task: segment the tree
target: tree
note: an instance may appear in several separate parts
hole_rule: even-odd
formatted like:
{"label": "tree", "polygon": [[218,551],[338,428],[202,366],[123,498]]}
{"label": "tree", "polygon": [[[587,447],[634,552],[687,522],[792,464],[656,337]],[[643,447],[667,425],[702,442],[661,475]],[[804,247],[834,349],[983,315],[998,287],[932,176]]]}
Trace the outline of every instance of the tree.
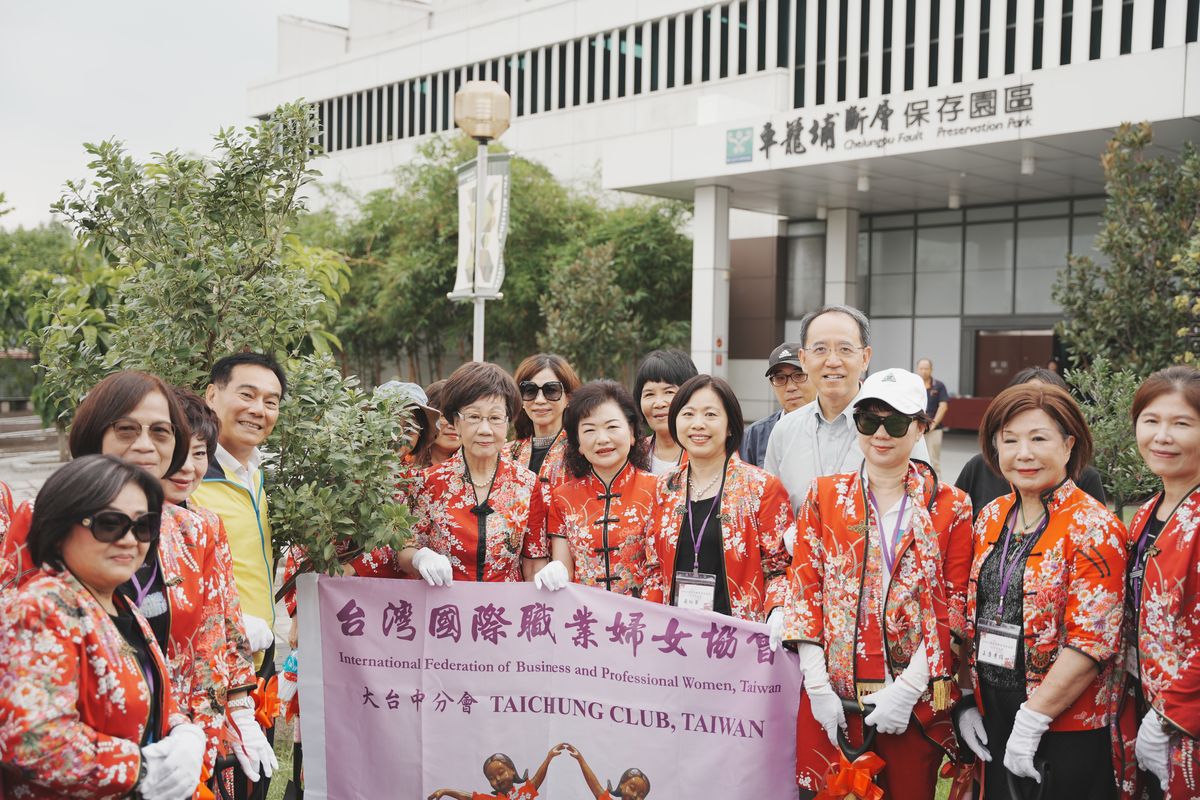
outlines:
{"label": "tree", "polygon": [[[70,183],[56,209],[123,274],[107,302],[90,298],[75,314],[58,314],[37,333],[47,390],[65,417],[99,376],[119,368],[145,369],[175,383],[200,389],[214,360],[225,354],[250,349],[274,353],[286,362],[292,390],[285,396],[271,449],[272,523],[278,543],[302,545],[316,569],[339,574],[339,558],[384,544],[401,547],[409,530],[407,507],[392,501],[398,484],[393,446],[413,428],[410,409],[370,400],[358,387],[357,379],[342,377],[330,353],[337,340],[327,329],[346,284],[346,264],[335,252],[301,243],[288,233],[303,205],[301,190],[319,174],[312,167],[317,129],[309,110],[300,103],[279,107],[266,122],[243,130],[218,132],[215,157],[197,158],[169,152],[139,165],[114,141],[85,146],[92,155],[92,181]],[[95,311],[103,313],[106,350],[88,344],[89,336],[101,342],[100,329],[89,335],[86,319]],[[334,539],[350,540],[351,552],[335,552]],[[65,349],[82,340],[79,359],[68,358]]]}
{"label": "tree", "polygon": [[552,271],[543,310],[547,325],[537,341],[542,350],[557,353],[567,358],[585,380],[604,377],[622,379],[629,365],[634,363],[643,346],[640,322],[634,312],[635,299],[620,290],[614,259],[615,247],[612,242],[584,250],[579,259],[560,263]]}
{"label": "tree", "polygon": [[1195,301],[1197,282],[1197,218],[1200,213],[1200,155],[1190,143],[1185,144],[1178,161],[1170,158],[1149,158],[1145,151],[1153,139],[1149,123],[1121,125],[1102,158],[1106,179],[1107,198],[1103,226],[1095,244],[1107,262],[1074,254],[1055,285],[1054,296],[1066,316],[1058,330],[1075,363],[1083,366],[1092,358],[1104,356],[1142,376],[1178,361],[1194,359],[1196,352],[1195,334],[1200,309]]}
{"label": "tree", "polygon": [[1098,356],[1087,369],[1068,371],[1068,377],[1080,399],[1080,405],[1092,433],[1094,443],[1093,462],[1101,476],[1106,495],[1119,512],[1131,503],[1143,501],[1159,487],[1159,482],[1146,466],[1138,451],[1129,412],[1134,395],[1143,378],[1131,369],[1118,369],[1106,356]]}

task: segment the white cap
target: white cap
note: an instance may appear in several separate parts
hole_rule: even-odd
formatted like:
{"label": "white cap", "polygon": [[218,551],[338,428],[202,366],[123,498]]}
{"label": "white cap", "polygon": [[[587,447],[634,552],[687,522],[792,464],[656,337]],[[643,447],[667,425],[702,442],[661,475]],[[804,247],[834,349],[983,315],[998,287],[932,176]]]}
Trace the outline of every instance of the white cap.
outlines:
{"label": "white cap", "polygon": [[900,368],[891,368],[871,375],[864,381],[857,396],[853,402],[853,406],[858,406],[869,400],[880,400],[902,414],[913,415],[927,410],[927,394],[923,379],[914,373]]}

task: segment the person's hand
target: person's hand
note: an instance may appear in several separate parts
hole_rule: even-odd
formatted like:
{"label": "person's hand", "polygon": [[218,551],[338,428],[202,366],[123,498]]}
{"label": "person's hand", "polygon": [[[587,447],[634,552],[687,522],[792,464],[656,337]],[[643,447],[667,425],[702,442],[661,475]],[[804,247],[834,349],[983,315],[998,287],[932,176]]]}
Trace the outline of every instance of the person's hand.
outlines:
{"label": "person's hand", "polygon": [[793,553],[795,546],[797,534],[797,526],[793,524],[788,526],[785,530],[784,535],[784,541],[787,553],[790,555]]}
{"label": "person's hand", "polygon": [[864,706],[874,705],[874,709],[864,717],[864,723],[875,727],[881,733],[892,735],[900,735],[907,729],[913,708],[923,693],[923,689],[918,689],[911,685],[901,677],[877,692],[861,697],[861,701]]}
{"label": "person's hand", "polygon": [[577,761],[582,762],[583,758],[579,750],[569,743],[564,743],[560,746],[563,747],[565,752]]}
{"label": "person's hand", "polygon": [[964,744],[974,753],[976,757],[985,762],[991,762],[990,752],[986,746],[988,740],[981,713],[975,705],[968,705],[957,711],[955,716],[956,728],[956,733],[960,741]]}
{"label": "person's hand", "polygon": [[565,564],[556,560],[552,560],[535,574],[533,580],[534,586],[540,590],[558,591],[566,587],[570,581]]}
{"label": "person's hand", "polygon": [[244,614],[243,620],[247,636],[252,652],[257,653],[265,651],[273,645],[275,640],[274,633],[265,619],[248,614]]}
{"label": "person's hand", "polygon": [[841,699],[833,690],[829,681],[824,653],[821,647],[810,642],[800,644],[798,650],[800,665],[804,678],[803,688],[808,694],[813,716],[825,731],[834,747],[838,746],[838,730],[846,728],[845,714]]}
{"label": "person's hand", "polygon": [[232,750],[246,776],[252,781],[257,781],[260,776],[270,779],[278,764],[273,748],[266,738],[256,719],[254,709],[240,708],[228,712],[227,721],[234,731]]}
{"label": "person's hand", "polygon": [[771,651],[775,653],[782,641],[784,625],[784,615],[782,607],[777,607],[770,612],[767,622],[769,637],[769,646]]}
{"label": "person's hand", "polygon": [[1138,764],[1143,769],[1155,775],[1164,789],[1167,788],[1169,775],[1168,764],[1168,750],[1170,735],[1163,727],[1162,720],[1154,710],[1150,710],[1143,719],[1137,735],[1135,751]]}
{"label": "person's hand", "polygon": [[290,650],[295,651],[298,647],[298,616],[293,616],[290,621],[288,636],[288,644]]}
{"label": "person's hand", "polygon": [[199,783],[206,743],[206,738],[201,728],[191,723],[176,725],[167,737],[142,749],[142,754],[147,766],[147,773],[139,792],[145,800],[185,800],[192,797]]}
{"label": "person's hand", "polygon": [[1008,740],[1004,760],[1004,767],[1018,777],[1030,778],[1040,783],[1041,777],[1033,762],[1040,740],[1052,721],[1050,717],[1030,709],[1027,702],[1021,704],[1015,718],[1013,728]]}
{"label": "person's hand", "polygon": [[412,564],[429,586],[449,586],[453,581],[453,572],[449,558],[428,548],[422,547],[413,555]]}

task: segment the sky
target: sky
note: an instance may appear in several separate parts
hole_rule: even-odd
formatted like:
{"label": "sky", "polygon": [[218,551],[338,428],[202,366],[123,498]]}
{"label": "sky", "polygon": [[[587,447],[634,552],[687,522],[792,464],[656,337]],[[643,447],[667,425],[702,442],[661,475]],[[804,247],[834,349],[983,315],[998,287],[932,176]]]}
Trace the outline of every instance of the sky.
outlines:
{"label": "sky", "polygon": [[48,206],[60,196],[66,179],[88,177],[83,143],[119,138],[134,157],[145,161],[152,152],[175,149],[208,154],[217,129],[249,123],[245,91],[250,83],[273,75],[276,61],[276,19],[284,13],[344,26],[348,21],[348,0],[205,0],[201,3],[163,0],[0,0],[0,190],[12,212],[0,218],[1,227],[33,226],[52,219]]}

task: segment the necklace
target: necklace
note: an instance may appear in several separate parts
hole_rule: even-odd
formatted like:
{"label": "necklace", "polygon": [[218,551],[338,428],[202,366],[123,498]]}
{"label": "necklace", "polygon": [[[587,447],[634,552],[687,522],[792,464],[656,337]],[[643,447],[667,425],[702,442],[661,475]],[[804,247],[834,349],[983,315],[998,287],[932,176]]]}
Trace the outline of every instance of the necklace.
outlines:
{"label": "necklace", "polygon": [[550,448],[561,432],[561,430],[552,435],[543,437],[533,436],[531,438],[531,444],[532,448],[541,450]]}
{"label": "necklace", "polygon": [[724,471],[719,471],[707,485],[701,490],[697,491],[696,487],[689,469],[688,484],[693,500],[703,497],[714,487],[718,479],[722,477]]}
{"label": "necklace", "polygon": [[1021,521],[1022,533],[1026,533],[1040,523],[1046,513],[1044,509],[1032,522],[1027,521],[1025,513],[1025,509],[1022,505],[1021,512]]}

